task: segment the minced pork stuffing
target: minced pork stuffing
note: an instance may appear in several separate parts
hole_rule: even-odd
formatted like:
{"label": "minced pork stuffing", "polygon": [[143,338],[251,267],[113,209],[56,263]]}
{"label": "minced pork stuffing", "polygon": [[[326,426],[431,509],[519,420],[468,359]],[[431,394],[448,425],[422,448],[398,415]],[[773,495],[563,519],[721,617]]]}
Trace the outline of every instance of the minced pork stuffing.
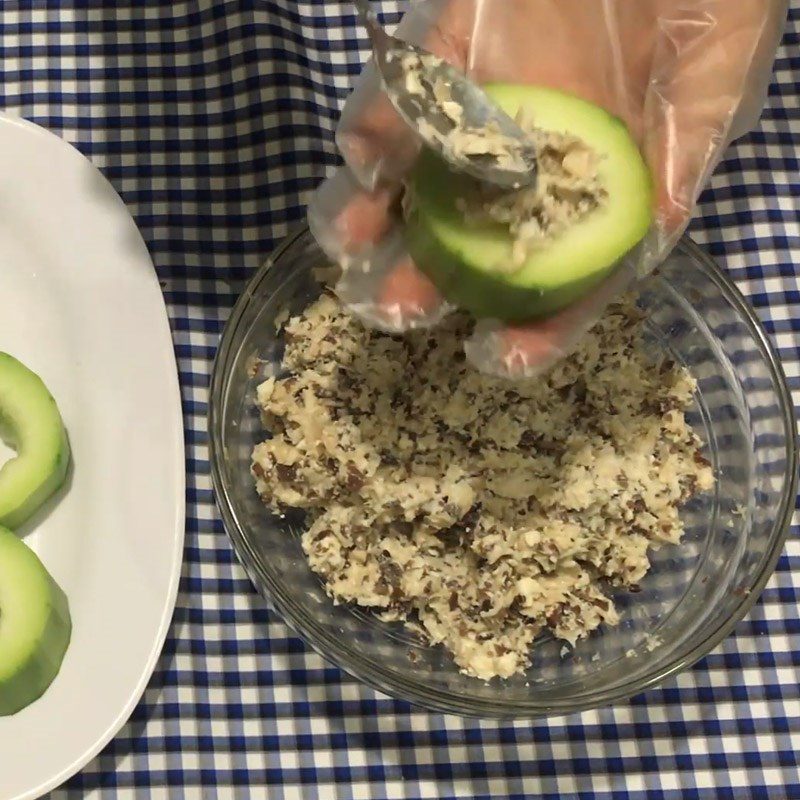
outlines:
{"label": "minced pork stuffing", "polygon": [[457,206],[468,222],[480,223],[493,222],[508,228],[512,241],[511,259],[494,267],[512,273],[522,268],[530,254],[597,210],[607,206],[608,194],[600,175],[601,158],[581,140],[569,134],[538,129],[533,124],[519,119],[536,149],[538,168],[536,180],[532,185],[513,190],[504,190],[474,181],[471,192],[457,199]]}
{"label": "minced pork stuffing", "polygon": [[273,510],[306,509],[308,526],[301,540],[311,569],[318,574],[333,601],[368,607],[385,621],[400,621],[431,645],[443,644],[463,672],[480,679],[512,676],[527,669],[532,641],[545,630],[571,645],[598,627],[619,621],[609,589],[636,590],[649,569],[648,549],[679,544],[683,530],[677,509],[694,494],[712,489],[714,474],[684,416],[694,391],[693,378],[667,359],[655,363],[643,343],[640,315],[632,301],[614,305],[584,339],[578,351],[539,378],[513,382],[480,374],[465,361],[462,343],[473,325],[465,315],[451,315],[436,332],[415,331],[399,337],[364,328],[327,293],[285,326],[287,378],[266,380],[257,390],[264,421],[273,436],[254,448],[251,470],[261,499]]}

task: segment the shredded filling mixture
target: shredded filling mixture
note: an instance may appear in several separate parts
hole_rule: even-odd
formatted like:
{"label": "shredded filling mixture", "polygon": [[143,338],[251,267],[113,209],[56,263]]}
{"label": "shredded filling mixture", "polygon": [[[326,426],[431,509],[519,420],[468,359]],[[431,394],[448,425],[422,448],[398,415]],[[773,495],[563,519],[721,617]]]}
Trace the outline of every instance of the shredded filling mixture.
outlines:
{"label": "shredded filling mixture", "polygon": [[600,157],[581,140],[569,134],[545,131],[518,118],[534,144],[537,154],[538,168],[537,179],[532,185],[510,191],[504,191],[475,181],[467,195],[459,198],[456,203],[468,223],[499,223],[508,228],[512,239],[511,260],[495,266],[510,273],[518,271],[536,248],[548,243],[594,211],[604,207],[608,201],[608,193],[599,174]]}
{"label": "shredded filling mixture", "polygon": [[512,383],[480,374],[466,363],[461,344],[473,325],[464,315],[452,315],[434,334],[420,330],[396,337],[364,328],[327,293],[287,325],[284,364],[291,377],[267,380],[258,388],[258,401],[272,437],[254,447],[251,470],[261,499],[273,510],[305,509],[309,521],[301,542],[311,569],[319,575],[334,602],[363,606],[387,621],[401,621],[428,644],[445,646],[463,673],[482,679],[511,676],[527,669],[532,642],[545,629],[571,645],[598,627],[618,623],[610,588],[634,590],[649,570],[648,549],[679,544],[683,531],[678,509],[691,495],[713,488],[713,473],[684,417],[695,388],[690,375],[667,360],[655,364],[644,346],[639,314],[631,301],[613,306],[585,339],[577,352],[538,379]]}

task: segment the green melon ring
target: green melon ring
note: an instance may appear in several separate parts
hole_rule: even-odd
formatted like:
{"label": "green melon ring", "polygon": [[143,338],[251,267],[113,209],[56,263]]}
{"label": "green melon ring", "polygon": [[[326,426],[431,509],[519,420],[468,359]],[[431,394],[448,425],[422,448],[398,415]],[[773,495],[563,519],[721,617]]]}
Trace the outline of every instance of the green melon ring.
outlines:
{"label": "green melon ring", "polygon": [[41,378],[7,353],[0,353],[0,434],[17,450],[17,455],[0,467],[0,526],[14,529],[26,521],[65,481],[70,458],[70,451],[66,432],[56,403]]}
{"label": "green melon ring", "polygon": [[71,623],[67,599],[35,554],[11,531],[0,527],[0,717],[16,713],[42,696],[59,672],[71,637]]}
{"label": "green melon ring", "polygon": [[494,318],[509,322],[520,322],[549,315],[568,306],[598,284],[645,236],[653,221],[651,176],[637,145],[623,122],[599,107],[570,94],[543,87],[493,84],[484,88],[512,117],[522,108],[539,128],[573,134],[602,156],[598,174],[608,194],[608,202],[528,256],[524,265],[515,272],[496,270],[496,265],[510,258],[512,238],[507,229],[498,224],[467,224],[457,205],[458,198],[467,194],[470,178],[456,174],[429,152],[422,155],[410,179],[415,203],[405,231],[411,256],[448,301],[480,318]]}

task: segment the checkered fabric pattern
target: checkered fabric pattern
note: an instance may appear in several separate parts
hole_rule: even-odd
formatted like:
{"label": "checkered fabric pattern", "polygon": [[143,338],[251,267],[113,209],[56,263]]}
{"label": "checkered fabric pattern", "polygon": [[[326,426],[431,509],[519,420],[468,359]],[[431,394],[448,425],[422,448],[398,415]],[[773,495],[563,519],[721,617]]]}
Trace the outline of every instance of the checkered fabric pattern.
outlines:
{"label": "checkered fabric pattern", "polygon": [[[800,549],[796,527],[776,574],[751,614],[711,656],[667,685],[612,708],[534,723],[503,724],[427,714],[365,688],[318,657],[265,608],[236,562],[214,505],[209,472],[206,421],[208,375],[221,330],[243,283],[304,212],[309,193],[336,160],[333,137],[337,113],[368,51],[348,2],[276,0],[26,0],[0,3],[0,94],[5,111],[32,119],[76,144],[110,179],[135,217],[153,257],[167,301],[180,371],[185,416],[188,515],[185,560],[174,622],[155,674],[131,720],[103,753],[51,797],[242,798],[626,798],[800,798]],[[702,201],[693,234],[733,275],[773,335],[800,403],[800,53],[800,0],[795,0],[767,110],[759,129],[733,148]],[[383,2],[388,22],[398,18],[402,3]]]}

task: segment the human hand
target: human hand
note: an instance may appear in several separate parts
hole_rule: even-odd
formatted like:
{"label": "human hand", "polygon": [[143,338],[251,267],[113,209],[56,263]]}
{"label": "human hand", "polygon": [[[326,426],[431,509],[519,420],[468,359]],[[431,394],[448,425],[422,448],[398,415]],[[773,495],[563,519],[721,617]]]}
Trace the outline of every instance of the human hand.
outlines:
{"label": "human hand", "polygon": [[[415,5],[400,24],[399,36],[417,42],[464,70],[478,83],[501,82],[545,85],[581,96],[624,120],[646,158],[654,180],[654,224],[636,260],[626,258],[605,281],[584,298],[548,319],[510,327],[483,321],[465,349],[470,360],[481,369],[500,374],[533,374],[565,355],[619,293],[661,262],[684,232],[700,192],[729,142],[753,126],[763,106],[776,46],[786,17],[787,0],[518,0],[429,0]],[[336,139],[347,165],[319,189],[309,208],[309,222],[320,244],[335,261],[354,261],[336,288],[344,303],[369,324],[392,330],[434,325],[449,308],[432,284],[405,253],[397,202],[403,180],[419,154],[419,142],[382,93],[374,70],[367,68],[345,107]],[[372,267],[367,273],[356,265],[366,260]]]}

